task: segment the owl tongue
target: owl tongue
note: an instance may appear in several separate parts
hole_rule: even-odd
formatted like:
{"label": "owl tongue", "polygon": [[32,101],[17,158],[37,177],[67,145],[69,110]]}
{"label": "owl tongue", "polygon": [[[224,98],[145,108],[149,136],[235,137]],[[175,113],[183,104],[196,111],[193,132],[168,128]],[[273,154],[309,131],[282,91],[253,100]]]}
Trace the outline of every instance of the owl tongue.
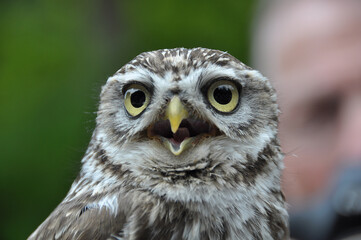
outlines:
{"label": "owl tongue", "polygon": [[190,133],[188,128],[184,127],[182,127],[178,129],[176,133],[173,134],[173,138],[174,142],[177,142],[175,143],[180,144],[184,139],[185,141],[185,139],[190,137]]}

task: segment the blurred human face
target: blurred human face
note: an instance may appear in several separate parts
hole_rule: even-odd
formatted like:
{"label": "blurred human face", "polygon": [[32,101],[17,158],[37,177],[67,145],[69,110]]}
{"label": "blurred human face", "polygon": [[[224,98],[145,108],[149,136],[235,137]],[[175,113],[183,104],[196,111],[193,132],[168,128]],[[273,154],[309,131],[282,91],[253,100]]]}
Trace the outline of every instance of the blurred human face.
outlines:
{"label": "blurred human face", "polygon": [[272,77],[277,81],[275,85],[278,91],[281,110],[280,129],[281,144],[286,155],[285,160],[286,167],[283,178],[283,183],[285,194],[292,206],[302,205],[312,196],[320,194],[336,174],[339,168],[354,161],[361,161],[361,15],[353,14],[352,9],[337,4],[325,6],[321,4],[299,6],[292,15],[287,13],[288,20],[280,34],[286,37],[279,42],[278,53],[275,57],[276,65],[275,71]]}

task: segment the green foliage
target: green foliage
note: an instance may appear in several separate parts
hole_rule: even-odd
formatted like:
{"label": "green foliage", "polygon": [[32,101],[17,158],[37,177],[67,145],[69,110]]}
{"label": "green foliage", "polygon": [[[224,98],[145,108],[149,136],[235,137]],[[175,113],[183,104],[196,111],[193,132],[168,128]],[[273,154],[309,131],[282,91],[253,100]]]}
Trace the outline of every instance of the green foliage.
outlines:
{"label": "green foliage", "polygon": [[80,160],[86,149],[94,124],[95,114],[100,87],[117,69],[141,52],[155,49],[179,47],[205,47],[225,50],[247,63],[249,54],[249,33],[253,1],[234,1],[230,0],[216,1],[193,1],[189,0],[177,1],[156,0],[150,1],[57,1],[36,0],[32,1],[0,1],[0,124],[1,128],[0,141],[1,160],[0,177],[0,188],[2,205],[0,239],[25,239],[50,213],[64,197],[79,169]]}

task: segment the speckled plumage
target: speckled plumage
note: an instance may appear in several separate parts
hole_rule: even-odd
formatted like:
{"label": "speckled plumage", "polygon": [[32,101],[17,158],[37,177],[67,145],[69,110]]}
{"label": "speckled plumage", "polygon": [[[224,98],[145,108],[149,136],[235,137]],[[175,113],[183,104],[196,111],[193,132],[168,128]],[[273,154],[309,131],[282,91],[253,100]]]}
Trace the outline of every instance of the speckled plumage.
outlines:
{"label": "speckled plumage", "polygon": [[[280,185],[280,176],[283,165],[281,152],[277,136],[278,112],[275,92],[267,79],[225,52],[201,48],[190,49],[179,48],[142,53],[110,77],[102,90],[96,125],[90,144],[82,161],[82,168],[66,197],[53,212],[28,239],[173,239],[201,240],[234,239],[288,239],[287,223],[288,218]],[[216,135],[203,138],[192,147],[178,156],[174,155],[156,140],[147,137],[147,127],[164,118],[165,107],[173,95],[178,95],[191,115],[208,122],[218,131]],[[202,91],[207,84],[217,78],[231,79],[242,86],[239,105],[232,113],[222,114],[210,107]],[[148,86],[151,96],[150,102],[146,109],[140,116],[132,117],[125,111],[123,89],[128,83],[138,82]]]}

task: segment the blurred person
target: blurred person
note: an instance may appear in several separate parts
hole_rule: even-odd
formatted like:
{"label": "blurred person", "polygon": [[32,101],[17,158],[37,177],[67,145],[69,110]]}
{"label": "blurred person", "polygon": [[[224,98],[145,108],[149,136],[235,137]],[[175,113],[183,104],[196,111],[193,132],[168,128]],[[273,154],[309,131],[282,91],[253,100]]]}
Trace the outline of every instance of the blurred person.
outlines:
{"label": "blurred person", "polygon": [[255,25],[253,52],[254,67],[270,78],[277,90],[281,112],[279,130],[282,148],[285,153],[285,168],[283,176],[283,188],[290,207],[292,236],[297,239],[361,239],[361,66],[361,0],[270,0],[261,2]]}

